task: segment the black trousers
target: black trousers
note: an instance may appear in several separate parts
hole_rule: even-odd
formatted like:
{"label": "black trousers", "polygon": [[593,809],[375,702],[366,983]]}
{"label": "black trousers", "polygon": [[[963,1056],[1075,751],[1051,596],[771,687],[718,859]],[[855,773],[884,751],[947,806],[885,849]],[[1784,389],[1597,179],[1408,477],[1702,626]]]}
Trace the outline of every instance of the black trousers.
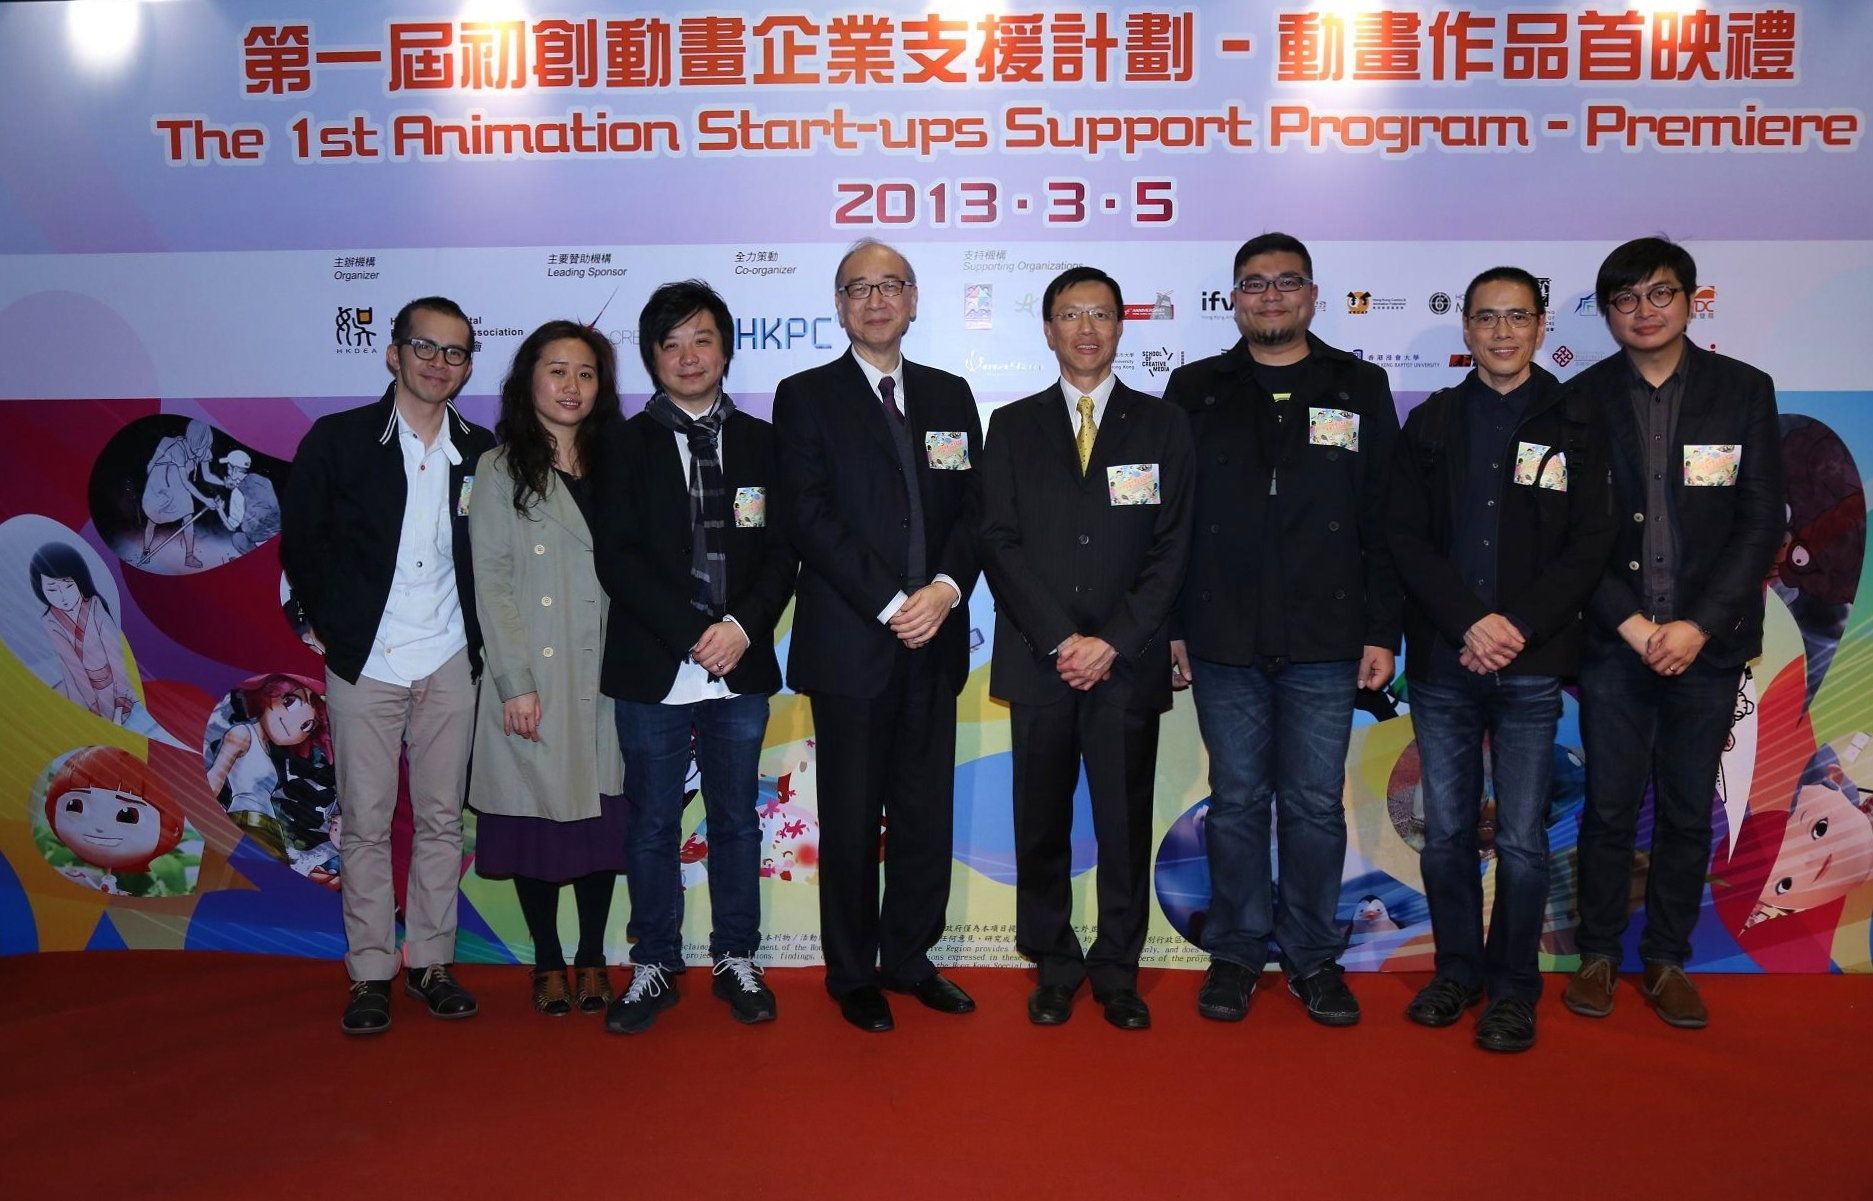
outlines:
{"label": "black trousers", "polygon": [[[1040,984],[1073,988],[1089,977],[1096,997],[1134,987],[1149,919],[1153,797],[1160,715],[1115,704],[1109,689],[1098,688],[1043,705],[1011,704],[1017,881],[1017,949],[1037,963]],[[1074,798],[1084,762],[1097,846],[1097,933],[1091,949],[1084,952],[1072,926],[1071,841]]]}
{"label": "black trousers", "polygon": [[957,699],[928,650],[899,649],[885,690],[872,699],[818,694],[809,697],[815,726],[820,840],[819,870],[821,937],[828,990],[836,997],[872,985],[914,986],[937,972],[927,954],[944,933],[951,880]]}

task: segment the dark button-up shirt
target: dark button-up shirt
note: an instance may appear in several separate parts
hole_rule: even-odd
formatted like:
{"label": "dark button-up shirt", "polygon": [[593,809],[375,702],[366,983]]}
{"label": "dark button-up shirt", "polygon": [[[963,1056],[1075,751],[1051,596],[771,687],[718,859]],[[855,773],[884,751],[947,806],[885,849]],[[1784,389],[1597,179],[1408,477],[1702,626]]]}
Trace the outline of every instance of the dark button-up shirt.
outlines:
{"label": "dark button-up shirt", "polygon": [[1687,355],[1668,379],[1654,389],[1635,367],[1630,369],[1629,392],[1641,443],[1638,455],[1643,466],[1645,497],[1645,518],[1640,569],[1641,601],[1648,616],[1660,624],[1677,618],[1676,578],[1680,554],[1676,516],[1671,500],[1672,473],[1683,469],[1675,438],[1686,376]]}
{"label": "dark button-up shirt", "polygon": [[[1467,453],[1463,460],[1450,465],[1458,474],[1449,553],[1466,586],[1492,611],[1498,610],[1498,540],[1500,509],[1505,480],[1511,477],[1516,450],[1516,433],[1537,390],[1532,378],[1508,393],[1499,395],[1474,372],[1460,385],[1461,418],[1466,435]],[[1457,659],[1460,647],[1441,646],[1433,671],[1464,671]]]}

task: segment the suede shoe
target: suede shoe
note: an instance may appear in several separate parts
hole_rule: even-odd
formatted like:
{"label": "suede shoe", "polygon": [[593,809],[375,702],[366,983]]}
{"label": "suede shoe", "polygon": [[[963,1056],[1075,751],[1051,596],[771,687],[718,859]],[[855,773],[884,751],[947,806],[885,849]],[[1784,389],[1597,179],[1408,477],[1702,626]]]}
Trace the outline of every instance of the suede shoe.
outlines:
{"label": "suede shoe", "polygon": [[575,1005],[580,1013],[600,1013],[605,1011],[614,999],[614,992],[606,967],[576,967]]}
{"label": "suede shoe", "polygon": [[1655,963],[1646,965],[1643,978],[1642,992],[1661,1020],[1675,1027],[1689,1029],[1702,1029],[1708,1024],[1707,1010],[1698,992],[1678,964]]}
{"label": "suede shoe", "polygon": [[1475,1042],[1481,1049],[1502,1053],[1518,1053],[1531,1049],[1535,1040],[1535,1015],[1533,1006],[1525,1001],[1514,999],[1501,999],[1490,1002],[1476,1025]]}
{"label": "suede shoe", "polygon": [[777,1008],[774,994],[762,979],[763,971],[749,956],[725,956],[717,961],[713,969],[713,993],[727,1003],[735,1020],[745,1025],[776,1020]]}
{"label": "suede shoe", "polygon": [[532,1003],[537,1011],[547,1016],[555,1017],[568,1015],[573,1008],[568,990],[565,970],[561,969],[536,969],[532,974]]}
{"label": "suede shoe", "polygon": [[1148,1007],[1140,995],[1133,989],[1121,989],[1097,998],[1103,1009],[1105,1018],[1111,1025],[1123,1030],[1144,1030],[1150,1028],[1150,1016]]}
{"label": "suede shoe", "polygon": [[434,964],[426,967],[408,969],[405,979],[405,994],[424,1001],[433,1017],[449,1020],[473,1017],[479,1010],[473,997],[453,978],[450,966],[446,964]]}
{"label": "suede shoe", "polygon": [[346,1034],[363,1035],[381,1033],[388,1029],[391,1023],[390,1005],[391,985],[389,981],[354,981],[350,987],[350,998],[341,1019],[341,1027]]}
{"label": "suede shoe", "polygon": [[1197,1009],[1201,1016],[1217,1021],[1236,1022],[1244,1020],[1250,1001],[1259,981],[1259,972],[1245,965],[1213,958],[1197,995]]}
{"label": "suede shoe", "polygon": [[972,998],[957,985],[939,974],[934,974],[915,984],[907,986],[889,985],[890,991],[913,996],[927,1008],[947,1014],[965,1014],[975,1011],[976,1005]]}
{"label": "suede shoe", "polygon": [[1064,1024],[1071,1018],[1074,989],[1059,985],[1041,985],[1033,990],[1028,1001],[1028,1015],[1032,1024],[1039,1026],[1055,1026]]}
{"label": "suede shoe", "polygon": [[680,997],[661,965],[634,964],[631,983],[626,992],[612,1003],[607,1012],[605,1022],[607,1031],[620,1034],[637,1034],[649,1029],[661,1012],[675,1005]]}
{"label": "suede shoe", "polygon": [[881,989],[875,986],[862,986],[851,991],[838,998],[842,1016],[852,1025],[864,1031],[875,1033],[889,1032],[894,1029],[894,1022],[888,1002]]}
{"label": "suede shoe", "polygon": [[1356,1025],[1360,1019],[1360,1008],[1356,998],[1344,982],[1342,966],[1331,962],[1306,976],[1288,979],[1288,990],[1303,1002],[1309,1017],[1320,1024],[1338,1027]]}
{"label": "suede shoe", "polygon": [[1577,970],[1570,979],[1562,997],[1563,1004],[1569,1011],[1583,1016],[1599,1018],[1610,1014],[1613,1007],[1613,993],[1617,983],[1617,965],[1613,960],[1600,956],[1583,956]]}
{"label": "suede shoe", "polygon": [[1417,994],[1407,1007],[1406,1015],[1409,1020],[1420,1025],[1433,1028],[1447,1027],[1455,1023],[1464,1011],[1482,1001],[1482,991],[1478,989],[1467,989],[1451,977],[1437,976]]}

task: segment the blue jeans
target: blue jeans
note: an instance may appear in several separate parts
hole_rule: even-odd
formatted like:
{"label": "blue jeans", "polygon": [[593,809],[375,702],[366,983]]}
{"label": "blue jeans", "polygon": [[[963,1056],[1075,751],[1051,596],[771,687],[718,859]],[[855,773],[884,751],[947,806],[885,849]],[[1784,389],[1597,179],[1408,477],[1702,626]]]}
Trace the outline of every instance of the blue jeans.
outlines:
{"label": "blue jeans", "polygon": [[[1336,917],[1347,842],[1343,801],[1345,769],[1357,683],[1358,660],[1287,664],[1277,669],[1194,660],[1193,689],[1200,730],[1210,758],[1211,801],[1206,820],[1207,854],[1211,877],[1211,899],[1201,943],[1211,956],[1261,970],[1267,961],[1271,936],[1279,946],[1283,965],[1292,975],[1305,976],[1335,961],[1346,945],[1346,934]],[[1273,821],[1278,838],[1280,906],[1276,915],[1270,856],[1270,809],[1279,798]]]}
{"label": "blue jeans", "polygon": [[631,808],[626,850],[628,892],[632,908],[626,932],[634,940],[630,961],[680,972],[684,967],[681,933],[683,898],[679,860],[681,815],[693,727],[707,821],[708,879],[712,918],[710,957],[752,956],[758,944],[760,823],[756,805],[759,759],[768,718],[769,698],[765,695],[745,695],[675,706],[616,700],[616,720],[625,763],[625,796]]}
{"label": "blue jeans", "polygon": [[[1410,710],[1420,759],[1426,842],[1419,862],[1434,929],[1436,973],[1470,989],[1485,988],[1491,999],[1535,1002],[1540,998],[1539,948],[1549,884],[1548,816],[1556,727],[1562,710],[1560,680],[1554,677],[1463,673],[1409,685]],[[1497,810],[1495,895],[1485,945],[1477,827],[1484,793],[1483,756],[1486,736]]]}

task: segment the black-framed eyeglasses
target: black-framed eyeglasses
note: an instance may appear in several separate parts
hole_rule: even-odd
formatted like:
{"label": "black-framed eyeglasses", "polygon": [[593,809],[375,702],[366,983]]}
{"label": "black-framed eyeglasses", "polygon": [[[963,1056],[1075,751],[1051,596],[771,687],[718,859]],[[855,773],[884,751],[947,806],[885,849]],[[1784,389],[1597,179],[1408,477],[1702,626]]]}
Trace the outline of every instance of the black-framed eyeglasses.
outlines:
{"label": "black-framed eyeglasses", "polygon": [[[1652,308],[1667,309],[1684,289],[1675,285],[1659,283],[1647,289],[1644,294],[1645,299]],[[1630,289],[1613,294],[1609,299],[1610,305],[1616,310],[1625,314],[1633,313],[1639,306],[1640,294]]]}
{"label": "black-framed eyeglasses", "polygon": [[865,300],[875,290],[885,297],[894,298],[900,295],[908,288],[916,287],[914,281],[907,281],[893,277],[889,277],[878,282],[854,281],[836,289],[848,298],[854,300]]}
{"label": "black-framed eyeglasses", "polygon": [[1466,315],[1466,320],[1472,327],[1484,330],[1494,330],[1500,322],[1506,321],[1510,328],[1517,330],[1524,330],[1531,326],[1539,315],[1527,309],[1498,310],[1488,309]]}
{"label": "black-framed eyeglasses", "polygon": [[1246,276],[1234,283],[1234,290],[1245,294],[1256,295],[1264,293],[1271,285],[1280,292],[1289,293],[1297,291],[1315,282],[1310,278],[1298,273],[1284,273],[1271,278],[1259,275]]}
{"label": "black-framed eyeglasses", "polygon": [[439,351],[445,362],[451,366],[460,366],[466,363],[472,355],[472,349],[454,345],[444,345],[420,336],[400,340],[395,345],[406,346],[422,361],[434,361]]}

